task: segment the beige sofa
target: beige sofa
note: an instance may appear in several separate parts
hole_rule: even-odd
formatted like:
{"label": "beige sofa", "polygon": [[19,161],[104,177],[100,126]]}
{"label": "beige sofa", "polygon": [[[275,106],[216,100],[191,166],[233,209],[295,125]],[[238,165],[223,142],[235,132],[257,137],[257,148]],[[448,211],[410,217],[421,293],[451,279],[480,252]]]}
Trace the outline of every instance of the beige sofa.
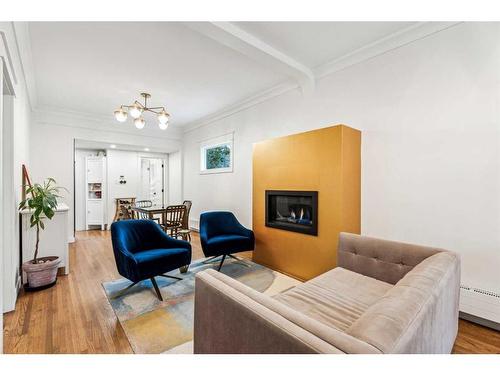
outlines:
{"label": "beige sofa", "polygon": [[338,267],[298,286],[272,297],[264,295],[221,273],[211,270],[200,273],[196,276],[194,326],[194,353],[451,353],[458,327],[460,264],[459,257],[454,253],[434,248],[413,245],[343,233],[340,236],[338,251]]}

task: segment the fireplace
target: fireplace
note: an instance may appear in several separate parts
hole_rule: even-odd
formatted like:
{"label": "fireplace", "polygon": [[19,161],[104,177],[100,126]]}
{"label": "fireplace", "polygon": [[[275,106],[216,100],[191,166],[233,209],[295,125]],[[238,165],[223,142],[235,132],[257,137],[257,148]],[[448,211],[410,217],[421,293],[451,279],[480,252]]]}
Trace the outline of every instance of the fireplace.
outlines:
{"label": "fireplace", "polygon": [[265,190],[265,212],[266,216],[265,221],[265,226],[275,228],[317,236],[318,220],[318,191],[295,191]]}

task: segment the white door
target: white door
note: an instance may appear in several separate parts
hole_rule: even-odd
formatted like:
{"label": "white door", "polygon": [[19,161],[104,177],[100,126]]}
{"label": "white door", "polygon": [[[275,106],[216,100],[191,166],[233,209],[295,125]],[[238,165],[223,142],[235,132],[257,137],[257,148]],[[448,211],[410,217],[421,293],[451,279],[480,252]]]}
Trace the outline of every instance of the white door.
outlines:
{"label": "white door", "polygon": [[151,200],[154,205],[160,206],[163,204],[164,176],[163,170],[164,166],[164,162],[163,159],[157,158],[141,158],[141,183],[140,200]]}

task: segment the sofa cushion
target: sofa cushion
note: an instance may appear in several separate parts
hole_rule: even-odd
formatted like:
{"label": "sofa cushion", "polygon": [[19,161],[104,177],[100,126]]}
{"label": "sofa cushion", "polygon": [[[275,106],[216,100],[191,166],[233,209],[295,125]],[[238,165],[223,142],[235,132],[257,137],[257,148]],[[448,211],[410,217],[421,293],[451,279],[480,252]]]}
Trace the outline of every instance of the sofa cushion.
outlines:
{"label": "sofa cushion", "polygon": [[312,318],[332,327],[345,331],[372,305],[378,301],[393,285],[338,267],[307,282],[275,296],[272,297]]}
{"label": "sofa cushion", "polygon": [[426,259],[416,266],[408,273],[385,295],[368,309],[346,332],[353,336],[374,346],[385,353],[450,353],[457,333],[458,315],[458,301],[460,273],[460,261],[456,254],[449,252],[441,252]]}

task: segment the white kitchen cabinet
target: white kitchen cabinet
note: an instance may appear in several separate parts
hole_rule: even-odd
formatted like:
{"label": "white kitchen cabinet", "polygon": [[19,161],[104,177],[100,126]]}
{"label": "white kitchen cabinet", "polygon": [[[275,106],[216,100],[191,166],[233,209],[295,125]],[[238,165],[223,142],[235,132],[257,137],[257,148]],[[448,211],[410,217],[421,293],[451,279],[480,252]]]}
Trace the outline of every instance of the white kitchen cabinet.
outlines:
{"label": "white kitchen cabinet", "polygon": [[103,178],[104,158],[102,157],[87,157],[86,163],[87,171],[87,183],[102,183]]}
{"label": "white kitchen cabinet", "polygon": [[90,225],[101,225],[102,221],[103,213],[103,205],[101,201],[99,200],[89,200],[87,204],[87,224]]}

